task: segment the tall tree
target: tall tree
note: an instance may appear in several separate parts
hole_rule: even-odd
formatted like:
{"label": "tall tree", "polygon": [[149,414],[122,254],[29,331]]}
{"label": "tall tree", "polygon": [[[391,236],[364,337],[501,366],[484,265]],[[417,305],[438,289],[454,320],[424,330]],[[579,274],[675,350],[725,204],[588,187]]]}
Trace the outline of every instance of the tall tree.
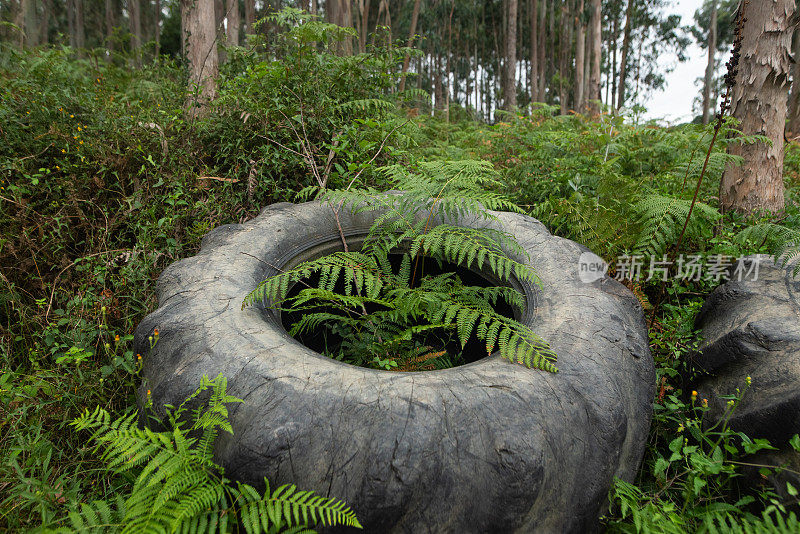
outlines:
{"label": "tall tree", "polygon": [[37,16],[37,4],[36,0],[21,0],[23,16],[23,24],[24,46],[30,47],[34,47],[38,45],[40,31],[39,30]]}
{"label": "tall tree", "polygon": [[703,125],[707,125],[710,119],[711,99],[711,91],[714,80],[717,33],[717,0],[711,0],[711,13],[710,28],[708,34],[708,60],[705,73],[703,95],[703,110],[702,121]]}
{"label": "tall tree", "polygon": [[539,74],[538,69],[538,13],[539,9],[538,4],[538,0],[530,0],[529,6],[530,42],[530,59],[529,90],[531,102],[536,102],[538,95]]}
{"label": "tall tree", "polygon": [[518,4],[517,0],[507,0],[506,21],[507,30],[506,28],[505,50],[506,54],[505,61],[503,90],[504,94],[504,109],[508,111],[513,111],[516,106],[516,70],[517,56],[516,52],[517,44],[517,10]]}
{"label": "tall tree", "polygon": [[[141,66],[141,45],[142,41],[141,22],[141,5],[140,0],[128,0],[129,27],[131,36],[130,39],[130,45],[134,60],[135,66]],[[72,0],[75,2],[80,2],[83,0]]]}
{"label": "tall tree", "polygon": [[155,0],[154,18],[153,23],[154,35],[155,47],[154,51],[155,57],[157,60],[160,54],[161,43],[160,39],[161,29],[161,0]]}
{"label": "tall tree", "polygon": [[585,5],[583,0],[579,0],[575,17],[576,35],[575,68],[574,100],[576,111],[583,112],[584,102],[583,104],[585,83],[585,63],[586,41],[586,27],[583,14]]}
{"label": "tall tree", "polygon": [[182,13],[185,18],[186,50],[190,74],[189,80],[190,88],[190,95],[187,105],[190,116],[196,116],[202,114],[207,108],[208,103],[216,96],[216,81],[219,71],[219,62],[216,39],[216,17],[214,0],[181,0]]}
{"label": "tall tree", "polygon": [[366,50],[369,28],[370,0],[358,0],[357,4],[359,15],[357,19],[358,23],[359,49],[359,53],[364,53]]}
{"label": "tall tree", "polygon": [[108,52],[107,58],[109,62],[112,58],[115,45],[113,37],[114,28],[116,24],[116,17],[115,0],[105,0],[104,4],[105,10],[105,41]]}
{"label": "tall tree", "polygon": [[[409,34],[407,45],[409,48],[413,46],[414,40],[416,34],[420,8],[421,0],[415,0],[413,8]],[[400,80],[399,91],[402,92],[405,88],[405,75],[408,71],[410,59],[410,55],[406,54],[404,58],[401,74],[403,75]],[[380,6],[383,7],[383,2]]]}
{"label": "tall tree", "polygon": [[602,9],[601,0],[591,0],[591,13],[590,24],[592,36],[591,41],[591,52],[592,56],[588,90],[586,97],[588,98],[590,106],[590,111],[595,114],[600,113],[601,97],[601,71],[602,49]]}
{"label": "tall tree", "polygon": [[[351,4],[350,0],[328,0],[326,3],[326,11],[327,21],[342,27],[352,28],[353,24]],[[341,55],[352,55],[353,51],[353,47],[352,38],[348,36],[342,42],[335,44],[335,51]]]}
{"label": "tall tree", "polygon": [[227,17],[226,34],[226,38],[228,46],[239,46],[239,33],[241,20],[238,0],[227,0],[226,19]]}
{"label": "tall tree", "polygon": [[630,49],[631,33],[633,24],[634,10],[634,0],[628,0],[626,12],[626,20],[623,33],[623,39],[620,62],[619,73],[618,98],[616,108],[620,109],[624,106],[628,58]]}
{"label": "tall tree", "polygon": [[[733,42],[734,35],[733,26],[733,18],[740,0],[704,0],[703,6],[694,13],[694,25],[690,26],[690,32],[699,46],[708,48],[713,26],[715,43],[714,58],[719,53],[727,54]],[[718,61],[714,60],[709,91],[708,117],[711,121],[720,87],[720,78],[717,74],[719,65]],[[700,96],[699,105],[699,113],[704,112],[708,70],[706,74],[703,79],[703,89]],[[712,10],[716,18],[716,24],[712,26]],[[708,58],[711,59],[710,51]]]}
{"label": "tall tree", "polygon": [[748,144],[736,143],[729,145],[729,153],[743,157],[742,166],[729,166],[723,175],[720,186],[720,204],[725,211],[733,210],[747,214],[763,211],[779,212],[784,209],[783,161],[784,131],[787,108],[788,77],[791,64],[791,40],[794,29],[792,19],[795,8],[795,0],[762,0],[745,4],[745,20],[738,74],[732,95],[732,115],[740,121],[740,129],[744,135],[762,134],[772,142]]}
{"label": "tall tree", "polygon": [[536,100],[539,102],[545,102],[546,92],[546,63],[545,59],[546,37],[545,33],[547,11],[546,6],[548,0],[541,0],[539,13],[538,34],[539,41],[537,46],[538,50],[537,67],[538,65],[538,94]]}
{"label": "tall tree", "polygon": [[559,94],[560,113],[563,115],[567,113],[568,107],[568,90],[569,72],[571,68],[570,54],[572,49],[571,31],[572,27],[569,14],[569,2],[565,0],[562,4],[560,9],[559,40],[558,76]]}
{"label": "tall tree", "polygon": [[52,0],[42,0],[42,21],[40,31],[39,44],[48,44],[49,40],[50,17],[52,12],[52,6],[53,8]]}
{"label": "tall tree", "polygon": [[249,35],[254,33],[255,13],[255,0],[244,0],[245,26],[245,34]]}

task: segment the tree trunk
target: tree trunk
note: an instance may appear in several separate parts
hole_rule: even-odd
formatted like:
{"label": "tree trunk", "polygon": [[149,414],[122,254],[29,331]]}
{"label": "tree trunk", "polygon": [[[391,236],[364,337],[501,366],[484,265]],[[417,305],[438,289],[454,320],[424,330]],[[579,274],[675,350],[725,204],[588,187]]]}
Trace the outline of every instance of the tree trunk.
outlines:
{"label": "tree trunk", "polygon": [[788,131],[794,137],[800,135],[800,26],[795,29],[793,40],[793,56],[795,61],[792,68],[792,79],[791,92],[788,105]]}
{"label": "tree trunk", "polygon": [[160,51],[161,11],[161,0],[155,0],[155,7],[154,14],[155,14],[153,26],[154,26],[154,30],[155,48],[154,50],[155,58],[158,59],[160,55]]}
{"label": "tree trunk", "polygon": [[441,110],[443,107],[443,96],[441,74],[441,57],[439,53],[437,53],[435,58],[434,75],[434,96],[435,100],[434,107],[435,110]]}
{"label": "tree trunk", "polygon": [[84,10],[84,0],[73,0],[75,19],[74,23],[75,27],[75,46],[79,51],[79,55],[82,55],[81,49],[85,48],[85,33]]}
{"label": "tree trunk", "polygon": [[634,12],[634,0],[628,0],[626,12],[626,21],[624,29],[623,40],[620,63],[619,80],[618,91],[617,110],[621,109],[624,104],[625,98],[627,67],[627,61],[630,45],[630,40],[632,24],[632,20]]}
{"label": "tree trunk", "polygon": [[187,103],[188,112],[191,117],[195,117],[205,112],[208,104],[216,95],[216,80],[219,70],[218,54],[216,42],[216,21],[214,0],[181,0],[182,10],[186,17],[185,26],[187,36],[186,49],[190,75],[189,84],[190,96]]}
{"label": "tree trunk", "polygon": [[602,15],[601,0],[591,0],[591,5],[592,9],[590,23],[592,30],[592,39],[591,48],[592,52],[591,69],[589,81],[589,89],[587,95],[589,102],[591,114],[600,114],[601,104],[601,65],[602,43]]}
{"label": "tree trunk", "polygon": [[[555,70],[555,65],[557,46],[555,27],[555,4],[556,0],[549,0],[548,5],[548,49],[547,60],[546,80],[548,88],[550,88]],[[547,103],[553,103],[553,92],[551,90],[547,92]]]}
{"label": "tree trunk", "polygon": [[[618,13],[615,13],[609,38],[611,51],[611,71],[610,84],[607,85],[606,90],[607,97],[606,101],[611,102],[616,102],[617,96],[617,56],[618,48],[617,44],[618,40],[619,18]],[[609,85],[610,85],[610,98],[608,98],[609,90]]]}
{"label": "tree trunk", "polygon": [[738,73],[732,96],[732,115],[741,121],[740,128],[744,135],[762,134],[772,143],[729,144],[728,153],[744,157],[742,166],[729,166],[724,173],[720,186],[720,204],[725,211],[732,210],[746,214],[753,214],[761,211],[780,212],[784,209],[784,190],[782,170],[784,155],[784,131],[787,108],[788,77],[792,59],[790,54],[793,29],[791,17],[795,9],[795,0],[763,0],[746,4],[742,46]]}
{"label": "tree trunk", "polygon": [[574,94],[575,108],[577,112],[582,113],[584,105],[583,102],[584,94],[585,58],[586,36],[586,29],[583,20],[584,4],[584,0],[579,0],[578,5],[575,24],[576,31],[575,75]]}
{"label": "tree trunk", "polygon": [[255,0],[244,0],[245,22],[245,34],[248,35],[253,34],[254,31],[253,26],[255,22]]}
{"label": "tree trunk", "polygon": [[227,19],[226,34],[226,38],[228,46],[239,46],[239,33],[241,20],[238,0],[227,0],[227,4],[226,15]]}
{"label": "tree trunk", "polygon": [[714,82],[715,58],[717,35],[717,0],[712,0],[711,5],[711,12],[708,45],[708,61],[705,74],[703,97],[703,112],[702,121],[703,125],[707,125],[710,120],[711,98],[711,89]]}
{"label": "tree trunk", "polygon": [[50,17],[52,10],[52,0],[42,0],[42,22],[40,30],[40,35],[39,40],[40,44],[48,44],[49,40],[49,33]]}
{"label": "tree trunk", "polygon": [[508,111],[513,111],[516,107],[516,70],[517,56],[516,52],[517,44],[517,12],[518,4],[517,0],[508,0],[508,5],[506,23],[507,28],[505,45],[506,53],[506,61],[504,73],[505,77],[503,86],[504,96],[504,109]]}
{"label": "tree trunk", "polygon": [[[415,0],[413,8],[409,36],[407,43],[408,48],[413,46],[414,39],[416,32],[420,8],[421,0]],[[401,78],[399,88],[400,92],[404,91],[405,85],[405,75],[408,70],[410,58],[410,55],[406,54],[401,71]]]}
{"label": "tree trunk", "polygon": [[545,92],[546,83],[545,76],[546,71],[545,66],[546,38],[545,34],[546,18],[546,4],[547,0],[541,0],[539,12],[538,31],[538,56],[537,61],[538,71],[537,75],[538,81],[538,87],[537,102],[544,102],[546,97]]}
{"label": "tree trunk", "polygon": [[114,40],[114,29],[116,22],[115,17],[114,0],[105,0],[105,33],[106,35],[105,42],[108,52],[107,58],[109,62],[113,57],[113,53],[115,45]]}
{"label": "tree trunk", "polygon": [[[130,41],[131,52],[134,58],[134,64],[141,67],[141,7],[140,0],[128,0],[129,22],[131,36]],[[80,2],[83,0],[72,0],[75,2]]]}
{"label": "tree trunk", "polygon": [[359,53],[365,53],[368,35],[370,6],[370,0],[359,0]]}
{"label": "tree trunk", "polygon": [[568,60],[570,59],[571,45],[571,37],[569,29],[571,27],[568,12],[568,2],[565,0],[562,4],[560,10],[560,27],[559,32],[560,36],[559,51],[559,65],[558,69],[559,75],[559,102],[561,115],[566,115],[568,110],[568,90],[567,83],[569,75],[569,71]]}
{"label": "tree trunk", "polygon": [[[76,45],[75,44],[76,37],[75,34],[75,0],[66,0],[66,13],[68,30],[69,40],[69,46],[74,49]],[[20,47],[22,41],[20,35]]]}
{"label": "tree trunk", "polygon": [[[351,5],[349,0],[329,0],[326,2],[327,16],[327,20],[332,23],[342,27],[352,28],[353,26]],[[352,55],[353,51],[353,47],[352,38],[348,36],[342,42],[334,44],[334,51],[339,55]]]}
{"label": "tree trunk", "polygon": [[538,96],[538,51],[537,47],[538,41],[538,0],[530,0],[529,6],[530,28],[530,64],[529,87],[530,101],[532,103],[536,101]]}
{"label": "tree trunk", "polygon": [[34,47],[38,45],[39,29],[37,23],[37,9],[36,0],[21,0],[22,19],[23,23],[22,27],[24,35],[24,47]]}
{"label": "tree trunk", "polygon": [[218,45],[225,43],[226,36],[225,25],[226,13],[225,0],[214,0],[214,7],[216,31],[216,42],[218,46],[218,62],[223,64],[226,60],[226,52]]}

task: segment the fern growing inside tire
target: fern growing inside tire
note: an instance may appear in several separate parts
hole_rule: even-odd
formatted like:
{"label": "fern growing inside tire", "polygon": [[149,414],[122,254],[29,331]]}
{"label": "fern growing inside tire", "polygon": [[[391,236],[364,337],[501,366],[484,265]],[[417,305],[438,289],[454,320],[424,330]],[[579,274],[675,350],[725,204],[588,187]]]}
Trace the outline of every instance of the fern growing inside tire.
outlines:
{"label": "fern growing inside tire", "polygon": [[[547,343],[521,322],[494,311],[500,301],[524,312],[525,296],[512,287],[465,285],[455,271],[440,272],[444,263],[488,271],[502,284],[513,276],[522,282],[540,283],[534,270],[526,263],[531,259],[511,234],[487,227],[473,228],[458,225],[458,220],[468,217],[497,222],[488,209],[502,209],[519,213],[520,209],[490,189],[499,187],[489,162],[467,160],[450,162],[421,163],[415,173],[399,165],[382,169],[403,195],[393,195],[370,189],[323,191],[319,196],[336,213],[345,208],[357,213],[381,210],[359,251],[351,251],[341,235],[345,250],[311,260],[266,279],[244,299],[243,307],[261,301],[302,316],[291,328],[290,335],[315,332],[325,327],[341,340],[325,353],[346,362],[387,369],[415,369],[415,364],[426,363],[426,368],[447,366],[455,355],[447,353],[448,340],[455,336],[463,349],[472,336],[483,342],[488,355],[498,348],[501,357],[532,367],[554,372],[556,356]],[[307,286],[298,293],[290,296],[289,291],[298,282]],[[439,267],[431,274],[426,261]],[[314,277],[317,288],[305,282]],[[512,254],[524,260],[516,262]]]}

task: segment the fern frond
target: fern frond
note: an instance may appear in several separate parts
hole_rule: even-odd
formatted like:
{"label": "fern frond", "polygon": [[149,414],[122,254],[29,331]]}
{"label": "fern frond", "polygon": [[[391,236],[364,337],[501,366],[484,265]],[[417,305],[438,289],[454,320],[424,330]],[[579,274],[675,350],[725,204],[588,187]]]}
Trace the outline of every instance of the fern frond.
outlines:
{"label": "fern frond", "polygon": [[[746,228],[734,236],[735,241],[744,245],[749,244],[757,249],[753,252],[758,252],[763,249],[767,250],[774,258],[775,263],[784,267],[800,256],[800,230],[793,229],[782,225],[771,223],[760,223]],[[800,274],[800,260],[792,269],[793,276]]]}
{"label": "fern frond", "polygon": [[[102,501],[81,505],[80,511],[72,510],[68,518],[75,532],[102,532],[109,528],[116,530],[122,525],[122,533],[227,532],[229,517],[240,517],[247,532],[275,532],[282,526],[291,527],[295,533],[307,528],[307,518],[328,525],[344,524],[360,527],[354,513],[339,501],[314,497],[308,492],[296,491],[295,487],[282,487],[274,494],[261,496],[253,489],[240,484],[237,488],[222,476],[223,469],[212,462],[214,437],[221,431],[232,431],[225,404],[242,401],[226,393],[226,379],[221,375],[212,380],[204,376],[198,389],[176,408],[167,408],[167,417],[173,429],[162,433],[135,427],[135,413],[112,421],[108,412],[100,408],[85,412],[72,423],[75,428],[93,431],[93,438],[103,451],[103,457],[118,470],[126,470],[144,464],[135,481],[131,495],[124,501],[121,497],[114,507]],[[180,415],[186,412],[187,403],[208,389],[212,390],[210,398],[193,413],[191,428],[202,433],[200,439],[187,437],[181,428]]]}
{"label": "fern frond", "polygon": [[686,229],[686,237],[701,238],[721,216],[716,209],[701,202],[696,202],[693,209],[691,200],[687,200],[675,197],[659,195],[648,195],[634,206],[634,210],[639,216],[640,229],[634,249],[635,253],[642,253],[654,257],[660,257],[672,246],[676,243],[691,209],[691,218]]}

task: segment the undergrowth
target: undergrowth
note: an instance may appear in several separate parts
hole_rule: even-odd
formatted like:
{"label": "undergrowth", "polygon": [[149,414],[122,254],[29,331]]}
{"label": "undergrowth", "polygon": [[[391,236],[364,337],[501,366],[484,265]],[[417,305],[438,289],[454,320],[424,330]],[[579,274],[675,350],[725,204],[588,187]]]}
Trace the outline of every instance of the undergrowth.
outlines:
{"label": "undergrowth", "polygon": [[[105,424],[131,413],[142,357],[131,350],[133,328],[155,305],[155,279],[169,263],[198,252],[201,237],[214,226],[251,219],[267,203],[294,200],[296,193],[317,184],[316,171],[331,189],[344,188],[354,179],[378,192],[390,187],[391,176],[378,169],[421,169],[448,161],[479,161],[495,179],[483,185],[491,193],[503,192],[555,233],[590,247],[613,266],[621,254],[662,258],[680,231],[710,136],[709,128],[689,124],[667,128],[611,117],[555,116],[556,109],[544,105],[490,126],[468,121],[448,123],[409,111],[405,103],[421,95],[392,93],[391,66],[402,60],[403,50],[375,45],[356,59],[328,54],[329,25],[306,27],[276,18],[275,24],[294,28],[276,35],[268,57],[262,48],[232,51],[221,75],[218,100],[205,118],[190,120],[184,113],[184,68],[165,59],[134,71],[119,63],[74,58],[69,49],[0,50],[0,418],[0,530],[23,531],[63,528],[80,518],[118,519],[142,472],[116,473],[70,422],[81,417],[85,425]],[[617,484],[605,525],[623,531],[792,532],[797,522],[783,488],[741,488],[739,462],[763,442],[723,427],[702,431],[703,405],[687,389],[686,359],[698,342],[691,323],[701,301],[722,280],[705,277],[668,281],[665,298],[651,325],[651,344],[657,364],[656,420],[651,431],[647,455],[635,485]],[[724,152],[727,144],[743,140],[727,135],[736,125],[729,121],[720,134],[681,252],[707,257],[761,253],[796,257],[800,219],[800,147],[790,142],[786,152],[786,211],[747,219],[718,211],[717,191],[722,168],[738,162]],[[660,280],[626,280],[650,315]],[[97,405],[108,413],[94,419],[81,414]]]}

